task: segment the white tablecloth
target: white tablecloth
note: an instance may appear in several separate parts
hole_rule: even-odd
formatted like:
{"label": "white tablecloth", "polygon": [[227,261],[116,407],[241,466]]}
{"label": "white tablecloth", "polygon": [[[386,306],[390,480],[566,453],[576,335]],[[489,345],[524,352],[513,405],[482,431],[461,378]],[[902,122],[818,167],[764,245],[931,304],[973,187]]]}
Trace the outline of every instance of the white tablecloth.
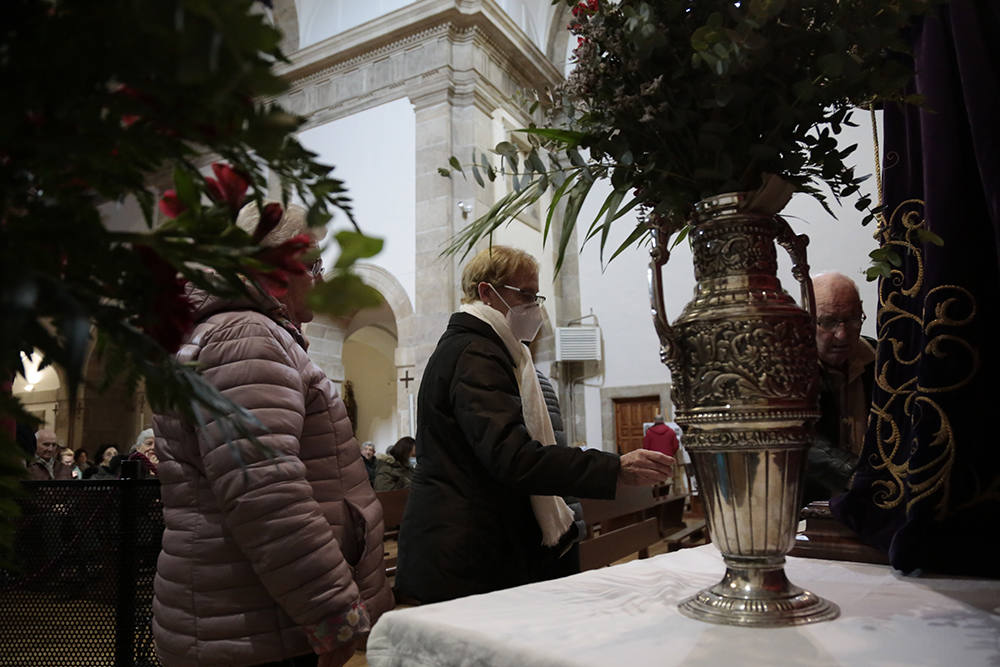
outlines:
{"label": "white tablecloth", "polygon": [[367,658],[372,667],[461,665],[638,667],[647,665],[666,666],[790,665],[863,667],[869,665],[971,667],[979,665],[1000,666],[1000,581],[937,577],[906,577],[886,566],[788,557],[786,571],[792,582],[839,604],[842,616],[831,622],[784,628],[740,628],[702,623],[680,615],[676,602],[720,580],[725,568],[716,547],[708,545],[542,583],[387,613],[376,623],[368,643]]}

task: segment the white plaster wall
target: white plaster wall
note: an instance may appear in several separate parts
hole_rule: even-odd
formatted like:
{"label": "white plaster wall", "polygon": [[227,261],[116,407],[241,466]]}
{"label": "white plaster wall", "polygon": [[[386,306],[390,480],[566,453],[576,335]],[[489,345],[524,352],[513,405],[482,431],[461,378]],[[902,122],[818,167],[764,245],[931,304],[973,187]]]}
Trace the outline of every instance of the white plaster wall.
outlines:
{"label": "white plaster wall", "polygon": [[396,383],[394,359],[396,340],[389,334],[378,327],[364,327],[350,336],[343,344],[343,360],[346,378],[352,382],[358,408],[356,436],[359,442],[372,441],[379,452],[383,452],[399,438],[395,415],[395,387]]}
{"label": "white plaster wall", "polygon": [[296,0],[299,28],[300,48],[306,47],[407,5],[411,4],[411,0]]}
{"label": "white plaster wall", "polygon": [[[301,132],[298,137],[303,146],[317,153],[319,161],[337,166],[332,175],[345,181],[353,202],[355,218],[364,233],[383,238],[385,242],[381,254],[365,262],[385,268],[401,283],[411,302],[415,304],[415,209],[416,193],[415,162],[416,146],[414,109],[408,100],[400,99]],[[328,227],[334,231],[347,228],[350,222],[339,211]],[[323,259],[329,268],[336,260],[335,248]]]}
{"label": "white plaster wall", "polygon": [[[593,311],[598,316],[604,342],[604,377],[585,378],[585,388],[586,420],[586,439],[589,446],[600,447],[602,441],[600,387],[616,387],[669,381],[669,371],[658,360],[658,342],[651,321],[647,283],[648,247],[640,247],[624,252],[602,272],[597,242],[586,245],[581,252],[580,267],[581,313]],[[869,262],[868,253],[877,246],[872,237],[874,225],[860,226],[862,215],[849,204],[843,208],[830,203],[838,219],[833,219],[811,198],[798,194],[783,213],[795,231],[810,235],[809,262],[814,273],[823,270],[837,270],[856,278],[869,319],[862,330],[865,335],[873,335],[877,298],[876,285],[865,281],[863,273]],[[683,242],[674,251],[664,271],[666,309],[669,319],[673,321],[693,295],[694,285],[691,253]],[[871,125],[867,112],[855,112],[856,128],[846,128],[841,137],[842,148],[856,142],[860,146],[852,157],[856,159],[858,173],[874,173]],[[799,300],[799,287],[790,274],[791,261],[779,247],[779,278],[785,290]],[[618,227],[609,239],[607,255],[611,254],[634,224],[634,217],[620,219]],[[589,225],[604,199],[595,190],[580,216],[581,224]],[[869,192],[875,192],[874,176],[865,184]]]}

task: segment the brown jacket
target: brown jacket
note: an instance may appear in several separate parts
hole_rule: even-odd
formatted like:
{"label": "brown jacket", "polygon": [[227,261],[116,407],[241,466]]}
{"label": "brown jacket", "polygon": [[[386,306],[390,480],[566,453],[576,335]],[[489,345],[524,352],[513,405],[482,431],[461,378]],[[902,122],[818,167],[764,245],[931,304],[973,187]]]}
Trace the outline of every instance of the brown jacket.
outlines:
{"label": "brown jacket", "polygon": [[250,411],[262,423],[255,430],[263,449],[244,439],[227,440],[214,419],[199,428],[173,415],[156,415],[154,426],[166,527],[155,580],[154,632],[159,658],[164,665],[253,665],[326,650],[367,630],[393,603],[382,564],[382,510],[372,490],[343,403],[324,374],[306,355],[302,338],[293,327],[282,326],[278,304],[272,300],[253,311],[194,293],[199,323],[177,355],[180,362],[196,363],[203,376],[229,398]]}
{"label": "brown jacket", "polygon": [[57,480],[72,480],[72,468],[64,464],[57,459],[53,463],[53,473],[51,476],[47,467],[36,456],[35,459],[27,464],[27,473],[28,479],[40,481]]}

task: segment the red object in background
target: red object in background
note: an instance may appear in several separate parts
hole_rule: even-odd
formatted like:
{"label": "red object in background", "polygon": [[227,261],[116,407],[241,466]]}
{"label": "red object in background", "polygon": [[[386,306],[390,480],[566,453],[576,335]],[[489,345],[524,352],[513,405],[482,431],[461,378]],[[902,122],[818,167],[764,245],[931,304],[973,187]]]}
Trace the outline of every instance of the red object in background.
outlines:
{"label": "red object in background", "polygon": [[643,448],[648,450],[657,451],[671,456],[675,455],[679,447],[679,443],[675,432],[668,426],[664,423],[656,423],[648,429],[643,438]]}

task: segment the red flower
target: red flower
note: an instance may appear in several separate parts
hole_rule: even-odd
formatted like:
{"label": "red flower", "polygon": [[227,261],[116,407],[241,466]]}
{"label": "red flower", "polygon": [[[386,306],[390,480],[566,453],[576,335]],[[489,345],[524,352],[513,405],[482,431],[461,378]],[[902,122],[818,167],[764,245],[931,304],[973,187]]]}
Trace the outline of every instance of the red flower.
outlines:
{"label": "red flower", "polygon": [[275,268],[269,271],[255,271],[255,277],[268,293],[277,298],[283,297],[287,290],[289,274],[305,274],[308,270],[299,258],[313,245],[313,240],[307,234],[300,234],[275,247],[263,248],[257,253],[256,258],[260,261]]}
{"label": "red flower", "polygon": [[164,215],[171,219],[176,218],[188,208],[182,202],[173,189],[164,192],[159,202],[159,208]]}
{"label": "red flower", "polygon": [[143,245],[136,245],[135,250],[152,276],[146,290],[146,295],[152,295],[140,322],[140,328],[170,353],[176,352],[194,325],[194,307],[185,294],[186,280],[179,276],[177,270],[153,249]]}
{"label": "red flower", "polygon": [[277,225],[280,221],[283,214],[283,210],[280,204],[273,202],[266,205],[263,209],[261,213],[260,219],[252,235],[252,241],[257,244],[268,235]]}
{"label": "red flower", "polygon": [[227,205],[234,216],[238,213],[244,201],[246,192],[249,186],[249,178],[229,165],[221,163],[213,163],[212,168],[217,180],[210,177],[206,178],[206,188],[208,196],[216,203],[223,203]]}
{"label": "red flower", "polygon": [[309,270],[300,260],[303,253],[310,248],[313,243],[312,239],[306,234],[300,234],[286,241],[278,246],[263,248],[257,254],[257,259],[266,264],[289,273],[298,274],[304,274]]}

